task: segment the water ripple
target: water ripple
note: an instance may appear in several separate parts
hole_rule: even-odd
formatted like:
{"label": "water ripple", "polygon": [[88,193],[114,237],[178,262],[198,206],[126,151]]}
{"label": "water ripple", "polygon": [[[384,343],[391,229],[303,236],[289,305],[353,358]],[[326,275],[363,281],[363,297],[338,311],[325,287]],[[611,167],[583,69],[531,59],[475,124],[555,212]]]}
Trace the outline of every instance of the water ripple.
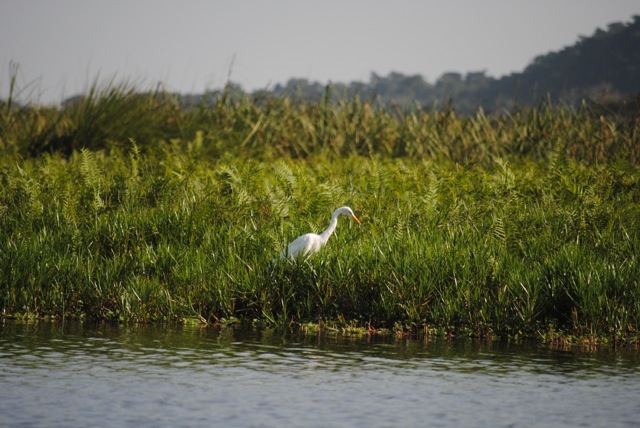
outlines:
{"label": "water ripple", "polygon": [[0,426],[96,426],[163,426],[425,426],[631,426],[640,415],[637,398],[640,393],[640,357],[635,353],[553,351],[535,345],[515,347],[497,343],[400,340],[335,336],[293,336],[274,332],[240,331],[228,329],[145,326],[26,324],[5,324],[0,331]]}

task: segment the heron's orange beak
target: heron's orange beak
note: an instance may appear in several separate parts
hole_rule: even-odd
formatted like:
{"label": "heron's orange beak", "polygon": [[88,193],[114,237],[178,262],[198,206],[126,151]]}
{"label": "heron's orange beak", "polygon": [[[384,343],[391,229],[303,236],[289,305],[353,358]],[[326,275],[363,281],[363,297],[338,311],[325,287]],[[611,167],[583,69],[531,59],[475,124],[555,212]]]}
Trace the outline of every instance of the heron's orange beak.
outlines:
{"label": "heron's orange beak", "polygon": [[352,217],[358,224],[362,224],[361,223],[355,215],[352,215]]}

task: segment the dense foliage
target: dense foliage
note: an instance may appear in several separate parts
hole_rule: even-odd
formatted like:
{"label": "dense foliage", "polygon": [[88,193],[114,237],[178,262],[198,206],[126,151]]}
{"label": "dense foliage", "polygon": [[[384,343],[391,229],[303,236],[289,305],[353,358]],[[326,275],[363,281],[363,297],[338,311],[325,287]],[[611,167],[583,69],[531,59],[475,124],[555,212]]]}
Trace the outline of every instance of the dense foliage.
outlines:
{"label": "dense foliage", "polygon": [[[640,175],[639,122],[547,107],[499,116],[459,116],[451,111],[389,112],[355,99],[335,105],[272,99],[262,103],[221,97],[214,106],[183,110],[166,94],[138,95],[125,86],[92,91],[88,96],[61,109],[21,109],[5,104],[0,119],[0,304],[3,316],[72,316],[145,321],[196,318],[210,320],[248,319],[280,324],[324,321],[371,327],[433,328],[484,334],[545,334],[556,329],[582,336],[621,338],[636,337],[640,326]],[[290,240],[303,233],[325,229],[334,208],[349,204],[363,222],[361,226],[343,219],[323,252],[299,263],[277,262],[277,254]]]}

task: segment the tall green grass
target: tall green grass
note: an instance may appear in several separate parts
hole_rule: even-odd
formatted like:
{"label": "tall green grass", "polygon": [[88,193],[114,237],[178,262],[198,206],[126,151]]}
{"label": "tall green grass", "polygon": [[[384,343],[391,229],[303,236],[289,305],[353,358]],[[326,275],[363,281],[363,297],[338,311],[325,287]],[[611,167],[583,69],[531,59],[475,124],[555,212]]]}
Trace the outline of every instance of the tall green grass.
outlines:
{"label": "tall green grass", "polygon": [[543,103],[536,109],[489,115],[480,110],[475,115],[461,116],[449,109],[442,110],[417,108],[406,112],[355,98],[345,102],[309,104],[285,99],[253,99],[247,95],[239,96],[228,90],[206,97],[200,106],[180,107],[180,98],[164,92],[137,93],[133,85],[112,83],[104,86],[96,84],[84,95],[61,107],[21,107],[11,100],[0,104],[0,149],[6,152],[31,157],[46,153],[68,154],[79,149],[99,150],[125,147],[132,137],[140,146],[153,148],[162,143],[180,142],[183,146],[197,140],[204,146],[203,155],[217,158],[229,154],[271,160],[283,157],[304,159],[308,157],[337,158],[353,156],[406,158],[490,164],[494,158],[514,156],[544,161],[559,147],[565,156],[587,164],[606,162],[617,157],[640,163],[640,121],[637,117],[597,116],[586,104],[576,112]]}
{"label": "tall green grass", "polygon": [[[90,95],[90,107],[79,105],[58,109],[4,107],[0,170],[0,304],[3,316],[89,317],[141,321],[201,318],[208,320],[248,319],[271,323],[341,322],[362,326],[412,329],[435,328],[479,334],[532,335],[558,328],[578,336],[637,338],[640,322],[640,224],[640,171],[638,167],[637,125],[549,107],[497,117],[483,115],[460,117],[450,111],[390,112],[356,100],[338,105],[309,105],[274,99],[264,103],[221,97],[214,106],[180,109],[173,100],[116,90]],[[325,249],[305,262],[276,262],[279,251],[297,235],[326,228],[333,208],[349,204],[362,221],[361,227],[343,219]],[[130,105],[159,103],[159,111],[125,113]],[[50,141],[70,134],[76,141],[62,150]],[[155,129],[149,124],[173,111],[164,128]],[[137,114],[150,116],[134,124]]]}

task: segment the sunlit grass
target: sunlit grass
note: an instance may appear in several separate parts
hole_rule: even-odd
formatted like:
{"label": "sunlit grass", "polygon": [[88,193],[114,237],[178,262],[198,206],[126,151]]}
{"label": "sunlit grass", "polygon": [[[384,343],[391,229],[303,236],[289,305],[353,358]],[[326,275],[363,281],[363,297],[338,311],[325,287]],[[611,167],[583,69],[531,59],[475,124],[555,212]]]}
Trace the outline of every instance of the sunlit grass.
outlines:
{"label": "sunlit grass", "polygon": [[[260,104],[244,99],[237,102],[222,98],[215,106],[187,111],[151,98],[116,91],[93,95],[90,108],[107,116],[83,125],[76,107],[54,111],[5,108],[0,163],[0,299],[3,316],[93,317],[137,321],[192,319],[218,320],[245,319],[277,324],[340,321],[358,326],[416,329],[431,328],[482,334],[530,336],[553,328],[584,336],[635,337],[640,326],[639,247],[640,196],[637,137],[638,124],[624,124],[549,107],[489,119],[484,114],[459,118],[452,112],[390,113],[357,101],[339,105],[294,105],[283,99]],[[351,205],[363,225],[341,219],[327,246],[304,263],[274,262],[282,248],[299,234],[324,230],[335,207]],[[174,129],[153,134],[143,130],[157,119],[153,114],[138,126],[116,112],[120,97],[128,103],[160,102],[162,118],[171,107]],[[58,151],[46,138],[61,138],[71,129],[75,144]],[[105,128],[95,135],[92,126]]]}

